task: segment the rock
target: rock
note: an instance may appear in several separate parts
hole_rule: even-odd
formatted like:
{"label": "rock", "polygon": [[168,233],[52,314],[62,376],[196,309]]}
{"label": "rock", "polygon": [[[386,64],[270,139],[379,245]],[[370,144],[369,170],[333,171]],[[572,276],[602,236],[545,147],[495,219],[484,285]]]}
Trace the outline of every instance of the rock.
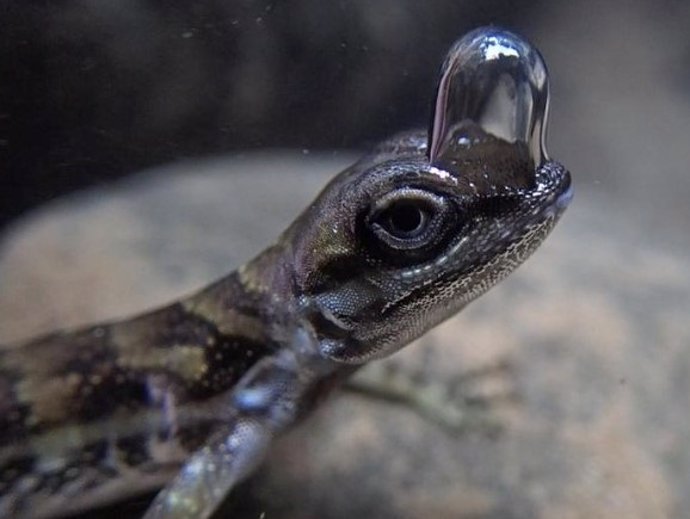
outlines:
{"label": "rock", "polygon": [[[449,381],[460,373],[509,360],[508,382],[517,394],[517,401],[499,403],[493,410],[504,428],[497,436],[479,431],[456,436],[408,409],[347,393],[338,394],[311,418],[277,442],[265,467],[233,494],[226,507],[229,516],[273,519],[374,517],[379,518],[645,518],[690,517],[690,415],[687,411],[690,388],[690,271],[686,251],[666,248],[667,236],[648,236],[641,242],[625,211],[612,212],[600,194],[580,188],[570,210],[542,248],[517,272],[459,315],[396,355],[390,362],[411,370],[423,363],[425,381]],[[74,196],[46,207],[13,227],[0,244],[0,341],[5,343],[55,328],[128,315],[165,302],[214,280],[266,245],[350,157],[284,154],[189,162],[134,177],[123,183]],[[113,516],[138,512],[146,505],[141,501],[111,510]],[[480,390],[491,392],[491,383],[479,380]]]}

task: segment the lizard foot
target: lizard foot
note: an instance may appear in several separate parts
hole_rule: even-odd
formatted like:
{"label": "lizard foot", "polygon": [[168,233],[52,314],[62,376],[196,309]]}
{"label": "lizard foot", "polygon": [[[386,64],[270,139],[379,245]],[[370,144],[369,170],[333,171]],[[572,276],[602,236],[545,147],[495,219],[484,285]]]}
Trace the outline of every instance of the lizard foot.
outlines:
{"label": "lizard foot", "polygon": [[390,361],[369,364],[354,375],[346,384],[345,389],[365,396],[399,404],[409,408],[420,415],[425,419],[437,424],[453,434],[460,434],[472,431],[493,435],[500,433],[503,429],[503,422],[495,412],[497,406],[514,403],[519,399],[513,384],[513,367],[508,359],[501,359],[494,363],[464,371],[455,376],[441,380],[429,371],[427,362],[413,370]]}

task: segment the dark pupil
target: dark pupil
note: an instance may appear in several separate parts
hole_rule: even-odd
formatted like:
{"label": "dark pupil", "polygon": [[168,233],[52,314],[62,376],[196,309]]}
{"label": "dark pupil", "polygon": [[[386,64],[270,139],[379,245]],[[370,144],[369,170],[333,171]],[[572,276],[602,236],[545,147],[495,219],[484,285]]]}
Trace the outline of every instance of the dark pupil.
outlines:
{"label": "dark pupil", "polygon": [[390,226],[390,230],[395,233],[405,234],[404,235],[413,233],[419,230],[423,223],[424,219],[424,213],[420,208],[410,203],[399,203],[392,206],[388,212],[388,219]]}

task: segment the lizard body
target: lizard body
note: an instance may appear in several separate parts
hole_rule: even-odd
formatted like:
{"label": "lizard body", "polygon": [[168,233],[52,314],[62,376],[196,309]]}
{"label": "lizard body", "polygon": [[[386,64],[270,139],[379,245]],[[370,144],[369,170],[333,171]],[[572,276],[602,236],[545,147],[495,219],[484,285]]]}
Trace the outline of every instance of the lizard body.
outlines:
{"label": "lizard body", "polygon": [[543,141],[548,89],[546,71],[537,51],[515,35],[492,28],[474,31],[454,45],[443,67],[431,131],[405,133],[383,142],[370,154],[337,176],[271,247],[233,273],[181,301],[132,319],[49,335],[0,352],[0,517],[59,517],[164,485],[145,517],[209,517],[228,491],[260,462],[270,440],[309,412],[332,388],[367,361],[389,355],[459,310],[508,274],[541,244],[570,200],[570,176],[563,166],[546,158]]}

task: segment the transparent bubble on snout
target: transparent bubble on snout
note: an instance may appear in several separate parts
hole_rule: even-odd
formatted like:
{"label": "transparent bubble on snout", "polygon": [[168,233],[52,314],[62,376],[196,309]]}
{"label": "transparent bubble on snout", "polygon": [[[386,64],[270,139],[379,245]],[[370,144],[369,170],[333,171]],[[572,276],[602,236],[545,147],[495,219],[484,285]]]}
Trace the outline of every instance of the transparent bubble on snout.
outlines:
{"label": "transparent bubble on snout", "polygon": [[548,73],[543,59],[538,50],[521,37],[505,30],[493,27],[485,27],[470,32],[452,46],[443,64],[429,136],[429,157],[432,164],[441,164],[450,160],[462,149],[471,145],[480,133],[486,133],[511,143],[521,143],[526,146],[533,164],[539,165],[548,160],[544,144],[549,98]]}

